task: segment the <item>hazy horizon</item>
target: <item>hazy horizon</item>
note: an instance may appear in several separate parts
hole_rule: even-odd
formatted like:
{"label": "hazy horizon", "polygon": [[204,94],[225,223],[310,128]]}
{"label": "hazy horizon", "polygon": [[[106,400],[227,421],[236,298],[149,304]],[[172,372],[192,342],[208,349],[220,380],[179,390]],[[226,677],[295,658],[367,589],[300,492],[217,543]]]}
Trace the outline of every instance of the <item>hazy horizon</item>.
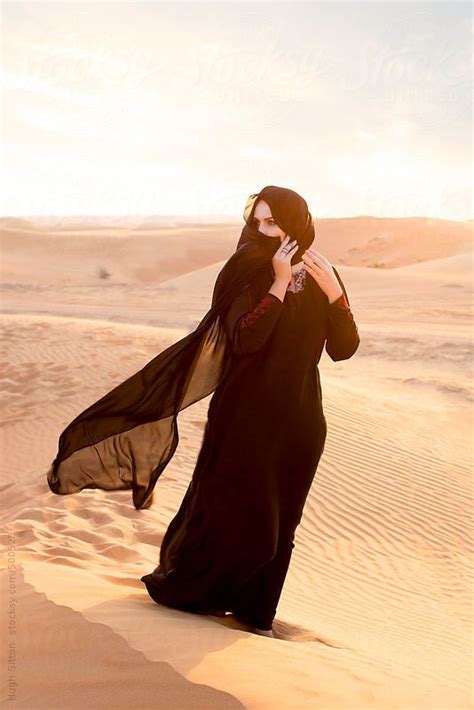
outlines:
{"label": "hazy horizon", "polygon": [[[0,215],[0,221],[11,219],[44,221],[44,222],[56,220],[61,218],[68,219],[83,219],[88,221],[109,219],[124,221],[138,219],[156,219],[165,223],[169,220],[198,224],[217,223],[225,221],[231,223],[243,223],[243,219],[236,215],[198,215],[145,213],[141,214],[72,214],[46,214],[42,215],[14,214]],[[447,217],[434,217],[429,215],[385,216],[361,214],[353,215],[325,215],[321,217],[316,217],[314,221],[323,220],[371,219],[390,220],[397,219],[412,220],[439,220],[457,222],[461,223],[474,221],[474,218],[459,219]]]}

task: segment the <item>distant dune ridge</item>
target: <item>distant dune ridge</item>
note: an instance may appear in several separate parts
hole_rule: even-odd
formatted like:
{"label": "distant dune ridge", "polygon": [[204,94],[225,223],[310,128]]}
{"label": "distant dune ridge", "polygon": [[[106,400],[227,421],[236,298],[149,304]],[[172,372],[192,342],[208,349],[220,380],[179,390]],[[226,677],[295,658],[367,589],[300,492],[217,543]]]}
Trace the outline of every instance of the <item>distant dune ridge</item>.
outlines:
{"label": "distant dune ridge", "polygon": [[153,708],[364,709],[470,709],[472,584],[467,568],[472,557],[472,219],[464,222],[424,218],[386,219],[364,216],[345,219],[316,219],[317,249],[337,267],[346,285],[362,339],[355,357],[335,364],[324,353],[320,367],[329,438],[296,536],[296,546],[275,621],[275,640],[257,636],[235,625],[231,618],[202,617],[161,607],[151,601],[138,578],[157,564],[160,542],[186,491],[203,436],[209,397],[180,413],[180,442],[174,457],[157,484],[153,506],[144,512],[133,509],[130,492],[85,491],[74,496],[56,496],[48,489],[45,473],[56,452],[58,433],[82,410],[195,327],[209,307],[213,284],[222,265],[235,249],[241,231],[241,221],[216,218],[211,223],[180,217],[119,217],[1,218],[2,369],[0,379],[3,448],[1,493],[5,558],[0,573],[3,609],[3,637],[17,646],[2,645],[4,676],[2,701],[15,692],[17,708],[108,706]]}
{"label": "distant dune ridge", "polygon": [[[55,283],[89,285],[97,282],[97,269],[103,265],[112,273],[111,282],[135,284],[156,283],[227,258],[235,248],[240,232],[240,223],[201,224],[197,223],[182,227],[169,226],[166,222],[146,221],[128,223],[124,217],[108,225],[102,217],[96,224],[89,218],[81,225],[78,218],[58,217],[49,231],[45,217],[40,226],[26,219],[0,218],[2,261],[2,282],[48,283],[54,277]],[[315,219],[316,247],[331,260],[341,264],[389,268],[438,259],[469,252],[472,247],[472,223],[420,218],[404,219],[383,219],[363,216],[344,219]]]}

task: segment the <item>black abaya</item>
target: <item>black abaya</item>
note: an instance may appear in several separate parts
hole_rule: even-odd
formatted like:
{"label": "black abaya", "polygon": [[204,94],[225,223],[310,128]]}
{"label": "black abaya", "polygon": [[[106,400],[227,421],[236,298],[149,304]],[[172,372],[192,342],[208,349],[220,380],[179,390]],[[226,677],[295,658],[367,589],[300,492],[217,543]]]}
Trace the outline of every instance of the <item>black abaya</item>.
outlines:
{"label": "black abaya", "polygon": [[315,239],[314,223],[305,200],[291,189],[268,186],[250,196],[244,211],[245,224],[235,253],[230,256],[215,279],[211,307],[195,330],[154,357],[146,365],[76,416],[60,434],[57,454],[46,476],[53,493],[66,496],[87,489],[132,490],[133,504],[139,510],[150,506],[157,481],[173,456],[179,441],[178,413],[211,393],[205,432],[192,480],[176,516],[168,527],[160,551],[160,562],[155,571],[142,577],[152,598],[162,604],[196,611],[217,608],[233,611],[255,626],[270,629],[292,553],[294,536],[327,436],[317,364],[324,346],[333,361],[350,358],[360,341],[342,279],[332,267],[344,293],[333,305],[309,273],[303,291],[285,294],[284,302],[268,292],[273,280],[272,259],[280,245],[280,239],[260,233],[253,215],[260,198],[267,203],[278,227],[299,244],[291,260],[294,264]]}
{"label": "black abaya", "polygon": [[294,546],[294,537],[324,446],[327,429],[323,408],[318,364],[324,347],[333,360],[348,359],[360,345],[358,331],[345,293],[332,304],[312,277],[306,273],[304,290],[294,293],[288,290],[283,301],[269,291],[273,281],[273,272],[269,268],[238,295],[225,313],[224,326],[232,347],[229,374],[217,387],[210,401],[204,436],[191,482],[179,509],[169,526],[162,542],[158,568],[141,578],[156,603],[202,613],[209,609],[232,611],[241,619],[258,628],[271,629]]}

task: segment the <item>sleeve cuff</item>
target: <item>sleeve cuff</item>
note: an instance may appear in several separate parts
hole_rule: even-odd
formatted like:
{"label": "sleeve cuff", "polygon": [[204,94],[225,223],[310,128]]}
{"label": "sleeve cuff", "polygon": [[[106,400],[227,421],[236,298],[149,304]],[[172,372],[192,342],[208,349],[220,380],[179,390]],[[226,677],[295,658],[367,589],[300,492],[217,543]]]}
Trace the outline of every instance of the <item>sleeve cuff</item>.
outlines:
{"label": "sleeve cuff", "polygon": [[279,297],[274,294],[270,292],[268,292],[264,298],[268,298],[269,297],[275,301],[276,301],[282,305],[283,307],[283,302]]}
{"label": "sleeve cuff", "polygon": [[342,293],[340,297],[333,302],[328,304],[330,308],[334,308],[340,306],[345,307],[343,308],[349,309],[349,305],[343,293]]}

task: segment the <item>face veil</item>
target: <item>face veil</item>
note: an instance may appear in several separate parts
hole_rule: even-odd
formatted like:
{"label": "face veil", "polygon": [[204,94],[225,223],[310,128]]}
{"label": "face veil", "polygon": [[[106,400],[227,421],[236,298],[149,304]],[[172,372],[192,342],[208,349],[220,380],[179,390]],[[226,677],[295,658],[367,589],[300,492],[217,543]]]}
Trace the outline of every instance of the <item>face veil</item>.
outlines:
{"label": "face veil", "polygon": [[250,196],[244,211],[244,225],[235,251],[224,264],[215,281],[210,308],[195,330],[157,355],[141,369],[119,384],[73,419],[59,436],[57,454],[46,475],[51,491],[59,495],[76,493],[84,489],[131,490],[135,509],[146,508],[150,505],[154,488],[159,477],[171,459],[179,442],[178,412],[212,393],[227,374],[231,359],[231,346],[223,326],[223,316],[233,301],[250,282],[268,268],[269,261],[280,245],[280,239],[263,235],[252,225],[253,210],[260,196],[267,201],[278,224],[297,240],[302,250],[311,244],[314,228],[303,198],[289,190],[270,186]]}
{"label": "face veil", "polygon": [[303,252],[313,244],[315,233],[313,218],[303,197],[291,189],[274,186],[266,186],[258,193],[254,193],[250,195],[245,206],[243,214],[247,229],[243,230],[238,246],[249,241],[257,242],[262,252],[272,256],[280,245],[280,237],[270,237],[258,231],[254,218],[255,208],[260,200],[265,201],[269,206],[273,217],[280,229],[290,236],[290,240],[297,239],[298,248],[291,260],[292,265],[301,261]]}

